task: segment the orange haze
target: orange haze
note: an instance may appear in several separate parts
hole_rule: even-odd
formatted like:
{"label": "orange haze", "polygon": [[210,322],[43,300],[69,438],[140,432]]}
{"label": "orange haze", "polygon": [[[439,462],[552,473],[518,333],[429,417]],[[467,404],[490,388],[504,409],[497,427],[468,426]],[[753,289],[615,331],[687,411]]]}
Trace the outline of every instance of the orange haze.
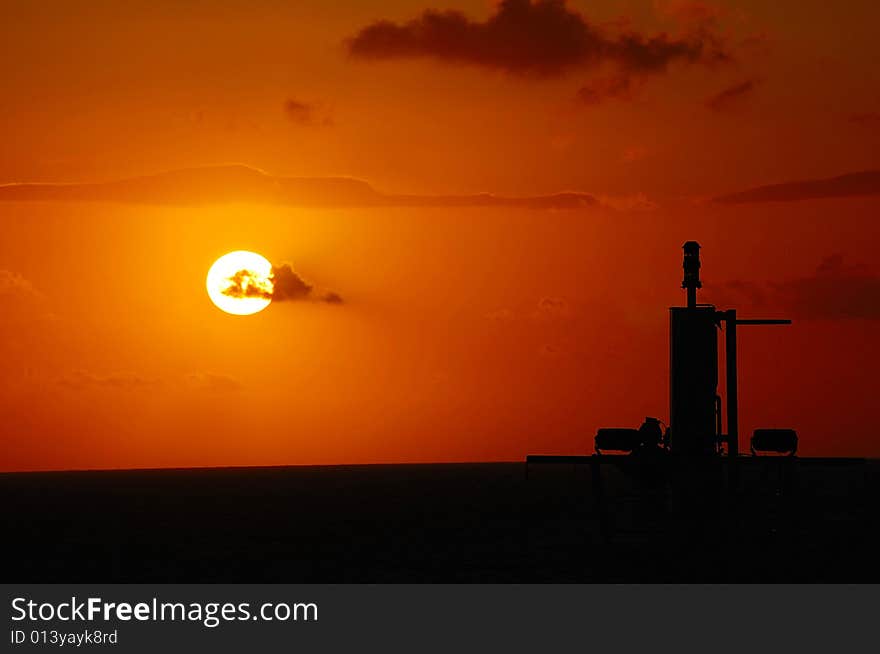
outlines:
{"label": "orange haze", "polygon": [[[880,169],[880,102],[875,29],[880,15],[876,2],[854,2],[844,11],[826,2],[568,2],[564,7],[612,34],[621,29],[687,40],[697,27],[713,30],[727,57],[722,61],[673,57],[659,69],[641,70],[627,56],[535,73],[461,53],[363,56],[349,44],[379,18],[405,25],[427,8],[456,9],[480,25],[501,9],[485,0],[183,3],[151,0],[120,3],[7,2],[2,23],[4,100],[0,105],[0,182],[100,182],[187,168],[242,162],[282,177],[354,176],[397,200],[265,201],[250,195],[189,198],[11,198],[0,188],[0,434],[3,440],[0,470],[521,459],[527,452],[587,452],[599,426],[636,426],[648,415],[667,419],[667,307],[681,303],[681,243],[692,238],[703,244],[703,300],[737,308],[744,317],[793,317],[792,327],[743,329],[740,338],[741,434],[759,426],[796,427],[804,454],[880,455],[876,423],[880,273],[877,262],[880,185],[867,179],[821,198],[829,184],[796,188],[786,201],[714,202],[711,198],[768,184]],[[253,317],[220,312],[204,293],[205,274],[215,258],[237,248],[259,252],[277,265],[287,262],[323,297],[336,293],[342,300],[277,302]],[[461,197],[485,191],[501,198],[537,196],[527,203]],[[572,207],[557,206],[562,191],[583,193]]]}

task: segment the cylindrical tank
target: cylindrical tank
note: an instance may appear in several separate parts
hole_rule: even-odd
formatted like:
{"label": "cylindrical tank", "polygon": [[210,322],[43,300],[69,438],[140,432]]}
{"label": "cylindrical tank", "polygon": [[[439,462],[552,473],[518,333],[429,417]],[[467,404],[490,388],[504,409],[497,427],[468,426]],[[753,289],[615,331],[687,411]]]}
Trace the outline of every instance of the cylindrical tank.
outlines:
{"label": "cylindrical tank", "polygon": [[716,451],[716,400],[718,381],[718,341],[715,310],[712,306],[698,306],[693,308],[677,307],[670,308],[670,449],[673,453],[691,455],[707,455]]}

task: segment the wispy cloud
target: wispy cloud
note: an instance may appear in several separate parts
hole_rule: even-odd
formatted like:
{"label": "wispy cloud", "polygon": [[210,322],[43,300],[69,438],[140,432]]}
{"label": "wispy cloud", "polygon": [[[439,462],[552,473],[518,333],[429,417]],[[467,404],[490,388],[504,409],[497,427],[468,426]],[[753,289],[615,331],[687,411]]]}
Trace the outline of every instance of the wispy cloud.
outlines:
{"label": "wispy cloud", "polygon": [[341,177],[305,178],[272,176],[258,169],[240,165],[226,165],[178,170],[109,182],[76,184],[19,183],[0,185],[0,201],[119,202],[123,203],[196,206],[237,202],[330,208],[400,206],[425,207],[509,207],[531,209],[576,209],[599,206],[599,202],[591,194],[580,192],[564,192],[537,196],[509,197],[486,193],[462,195],[423,195],[391,194],[380,192],[363,180]]}
{"label": "wispy cloud", "polygon": [[712,95],[706,101],[706,107],[712,111],[719,112],[728,111],[738,106],[747,98],[753,94],[758,84],[758,80],[754,79],[749,79],[728,87]]}
{"label": "wispy cloud", "polygon": [[330,126],[334,122],[327,109],[322,105],[317,103],[309,102],[293,98],[288,98],[284,104],[284,111],[289,120],[297,125],[309,127],[320,126]]}
{"label": "wispy cloud", "polygon": [[811,275],[780,282],[761,282],[734,280],[720,284],[712,293],[712,300],[733,304],[742,302],[753,308],[780,310],[794,318],[834,320],[849,319],[880,320],[880,276],[865,266],[847,264],[841,254],[835,254],[825,258]]}
{"label": "wispy cloud", "polygon": [[185,383],[191,388],[202,391],[225,393],[238,391],[242,389],[242,384],[235,378],[229,375],[211,372],[194,372],[185,375]]}
{"label": "wispy cloud", "polygon": [[767,185],[716,197],[713,201],[724,204],[736,204],[760,202],[785,202],[838,197],[874,195],[880,194],[880,171],[865,171],[841,175],[833,178],[806,180]]}

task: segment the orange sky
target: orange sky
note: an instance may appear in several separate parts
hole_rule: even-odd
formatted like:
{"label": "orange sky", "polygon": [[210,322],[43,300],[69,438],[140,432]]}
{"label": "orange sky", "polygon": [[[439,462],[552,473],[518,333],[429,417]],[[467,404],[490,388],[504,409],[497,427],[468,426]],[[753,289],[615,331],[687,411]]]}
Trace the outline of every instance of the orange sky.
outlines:
{"label": "orange sky", "polygon": [[[0,191],[0,354],[1,470],[158,466],[515,460],[530,452],[587,452],[597,426],[636,426],[648,414],[667,419],[667,306],[682,303],[680,245],[690,238],[703,244],[705,300],[738,307],[742,315],[795,318],[793,327],[741,330],[741,433],[762,425],[798,428],[804,454],[880,455],[875,424],[880,276],[877,264],[879,185],[823,199],[798,187],[790,201],[713,202],[715,196],[778,182],[818,179],[880,168],[880,100],[875,29],[880,11],[873,2],[850,3],[844,11],[824,2],[549,2],[540,15],[533,3],[443,2],[153,2],[4,4],[0,182],[98,182],[193,167],[240,163],[280,176],[352,176],[390,193],[536,195],[576,190],[596,198],[595,205],[576,209],[473,206],[313,206],[260,202],[5,201]],[[311,301],[278,303],[251,317],[232,317],[214,308],[204,291],[204,276],[216,257],[235,249],[252,249],[345,298],[340,306]],[[423,10],[458,9],[465,32],[444,25],[429,33]],[[561,16],[577,38],[549,59],[545,56]],[[515,49],[495,21],[499,15],[521,27]],[[369,29],[382,19],[394,22],[378,43]]]}

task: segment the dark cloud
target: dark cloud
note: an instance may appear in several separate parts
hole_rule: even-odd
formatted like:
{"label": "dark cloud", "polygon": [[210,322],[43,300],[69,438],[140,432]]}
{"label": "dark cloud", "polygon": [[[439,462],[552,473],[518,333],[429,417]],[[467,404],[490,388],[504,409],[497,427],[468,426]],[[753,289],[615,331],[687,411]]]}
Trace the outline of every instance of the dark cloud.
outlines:
{"label": "dark cloud", "polygon": [[307,125],[313,123],[315,115],[315,110],[312,105],[293,99],[288,99],[285,103],[284,108],[287,115],[294,122]]}
{"label": "dark cloud", "polygon": [[273,266],[270,278],[268,282],[261,276],[250,270],[240,270],[229,278],[230,285],[221,292],[226,295],[237,298],[261,298],[279,302],[284,301],[297,301],[308,300],[340,305],[343,301],[341,296],[333,292],[316,293],[314,287],[293,270],[290,264],[285,263],[278,266]]}
{"label": "dark cloud", "polygon": [[332,124],[332,119],[323,106],[290,98],[284,104],[285,113],[290,120],[295,123],[302,126],[328,126]]}
{"label": "dark cloud", "polygon": [[756,79],[749,79],[726,88],[706,99],[706,107],[711,110],[717,112],[726,111],[732,109],[753,93],[758,83]]}
{"label": "dark cloud", "polygon": [[273,294],[271,284],[267,282],[263,276],[253,271],[244,269],[238,271],[228,278],[230,284],[222,291],[224,295],[231,297],[240,299],[247,298],[254,298],[273,299]]}
{"label": "dark cloud", "polygon": [[419,16],[403,24],[385,20],[377,21],[363,28],[345,43],[352,57],[370,60],[426,57],[450,63],[474,65],[524,75],[551,77],[608,63],[628,74],[644,74],[662,72],[673,62],[710,63],[730,60],[730,56],[714,26],[714,19],[696,21],[683,35],[675,37],[662,33],[647,35],[629,29],[612,33],[590,22],[563,0],[502,0],[486,21],[473,21],[460,11],[427,9]]}
{"label": "dark cloud", "polygon": [[763,186],[714,198],[714,202],[725,204],[735,204],[761,202],[786,202],[803,200],[855,196],[875,195],[880,194],[880,171],[863,171],[825,179],[799,181]]}
{"label": "dark cloud", "polygon": [[338,293],[332,292],[326,292],[320,297],[321,301],[331,304],[339,304],[343,303],[343,299]]}
{"label": "dark cloud", "polygon": [[230,203],[248,203],[327,208],[407,206],[418,207],[506,207],[532,209],[575,209],[598,206],[599,202],[590,193],[566,192],[539,196],[507,197],[487,193],[433,196],[382,193],[363,180],[340,177],[309,178],[272,176],[260,170],[242,165],[226,165],[178,170],[109,182],[72,184],[20,183],[0,185],[0,202],[50,201],[65,202],[118,202],[131,204],[197,206]]}
{"label": "dark cloud", "polygon": [[758,282],[735,280],[719,285],[712,298],[716,303],[734,305],[741,302],[752,308],[782,312],[789,317],[801,319],[825,319],[830,320],[851,319],[880,320],[880,275],[874,274],[865,266],[847,265],[842,255],[836,254],[824,259],[812,275],[781,282]]}
{"label": "dark cloud", "polygon": [[312,295],[313,287],[302,279],[292,268],[289,264],[283,264],[280,266],[272,268],[272,275],[274,288],[271,298],[275,301],[293,301],[307,299]]}

